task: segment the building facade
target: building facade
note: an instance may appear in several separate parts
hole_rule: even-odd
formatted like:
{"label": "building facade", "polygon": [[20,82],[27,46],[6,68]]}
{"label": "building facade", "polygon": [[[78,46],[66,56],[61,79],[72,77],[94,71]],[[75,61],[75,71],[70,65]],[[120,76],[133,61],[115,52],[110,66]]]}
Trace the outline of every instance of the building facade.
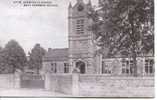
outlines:
{"label": "building facade", "polygon": [[[90,30],[89,29],[89,25],[93,24],[92,23],[92,20],[88,17],[88,13],[89,11],[92,7],[91,1],[89,1],[86,5],[83,0],[77,0],[77,2],[73,7],[70,2],[68,11],[68,24],[69,28],[68,30],[69,48],[57,49],[49,49],[47,53],[43,59],[43,68],[42,70],[45,74],[46,72],[57,73],[74,73],[76,72],[82,74],[95,74],[116,75],[132,75],[133,73],[133,61],[128,57],[114,57],[110,58],[106,57],[103,57],[103,55],[99,53],[97,53],[96,45],[94,43],[94,36]],[[141,75],[153,75],[154,71],[154,60],[153,53],[148,54],[150,55],[146,55],[137,57],[138,74]]]}

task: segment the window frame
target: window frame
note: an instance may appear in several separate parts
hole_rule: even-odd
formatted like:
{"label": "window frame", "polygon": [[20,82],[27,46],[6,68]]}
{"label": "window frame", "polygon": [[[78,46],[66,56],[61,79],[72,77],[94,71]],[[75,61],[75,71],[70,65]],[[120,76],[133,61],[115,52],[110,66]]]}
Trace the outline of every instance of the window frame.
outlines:
{"label": "window frame", "polygon": [[68,63],[64,63],[64,73],[69,73],[70,71],[69,72],[70,68],[69,70],[69,64]]}
{"label": "window frame", "polygon": [[122,69],[121,72],[123,75],[127,75],[132,76],[133,74],[133,60],[132,59],[128,59],[124,58],[126,59],[123,58],[121,62]]}
{"label": "window frame", "polygon": [[154,73],[154,59],[147,58],[143,61],[145,62],[144,67],[144,71],[145,75],[153,75]]}
{"label": "window frame", "polygon": [[53,73],[57,73],[57,63],[56,62],[52,62],[51,65],[51,70]]}

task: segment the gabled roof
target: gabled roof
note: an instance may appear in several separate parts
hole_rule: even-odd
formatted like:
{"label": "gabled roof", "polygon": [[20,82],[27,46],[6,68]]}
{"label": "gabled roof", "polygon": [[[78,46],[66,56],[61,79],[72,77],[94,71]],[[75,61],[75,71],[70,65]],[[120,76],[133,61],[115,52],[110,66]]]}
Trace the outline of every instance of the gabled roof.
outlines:
{"label": "gabled roof", "polygon": [[66,48],[61,48],[63,49],[54,49],[48,50],[48,51],[43,58],[43,61],[68,61],[68,57],[69,55],[68,50],[70,49]]}

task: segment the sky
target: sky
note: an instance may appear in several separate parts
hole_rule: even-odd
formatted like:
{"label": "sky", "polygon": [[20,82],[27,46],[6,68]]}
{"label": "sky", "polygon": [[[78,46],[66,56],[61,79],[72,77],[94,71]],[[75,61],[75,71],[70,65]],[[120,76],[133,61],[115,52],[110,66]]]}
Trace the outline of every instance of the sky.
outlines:
{"label": "sky", "polygon": [[[52,1],[53,3],[58,5],[57,7],[51,6],[53,7],[24,7],[15,3],[15,1],[20,1],[18,0],[0,0],[0,13],[1,11],[0,20],[0,46],[4,47],[4,46],[9,40],[13,39],[19,42],[19,43],[24,49],[26,53],[31,50],[36,43],[40,43],[42,47],[46,49],[51,48],[67,48],[68,46],[68,7],[69,1],[71,1],[73,6],[76,2],[76,0],[46,0],[48,1]],[[97,3],[97,0],[92,0],[93,5]],[[87,4],[88,0],[84,0]],[[43,1],[45,0],[41,0],[39,1]],[[29,1],[31,0],[26,0]],[[35,0],[38,1],[40,0]]]}

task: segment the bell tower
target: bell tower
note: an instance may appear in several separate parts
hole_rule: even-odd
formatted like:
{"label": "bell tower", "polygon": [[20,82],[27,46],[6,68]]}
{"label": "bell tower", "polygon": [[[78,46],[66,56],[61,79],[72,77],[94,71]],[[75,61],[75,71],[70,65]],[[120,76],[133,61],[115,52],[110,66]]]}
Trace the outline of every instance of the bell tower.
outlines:
{"label": "bell tower", "polygon": [[77,2],[73,7],[71,3],[70,2],[68,10],[69,12],[68,20],[69,32],[69,62],[71,70],[71,72],[72,72],[77,69],[81,74],[92,74],[96,73],[96,67],[94,63],[94,51],[93,36],[92,32],[88,29],[92,22],[92,20],[88,18],[88,14],[87,14],[90,8],[92,7],[91,2],[90,0],[89,1],[89,3],[87,4],[84,3],[83,0],[77,0]]}

